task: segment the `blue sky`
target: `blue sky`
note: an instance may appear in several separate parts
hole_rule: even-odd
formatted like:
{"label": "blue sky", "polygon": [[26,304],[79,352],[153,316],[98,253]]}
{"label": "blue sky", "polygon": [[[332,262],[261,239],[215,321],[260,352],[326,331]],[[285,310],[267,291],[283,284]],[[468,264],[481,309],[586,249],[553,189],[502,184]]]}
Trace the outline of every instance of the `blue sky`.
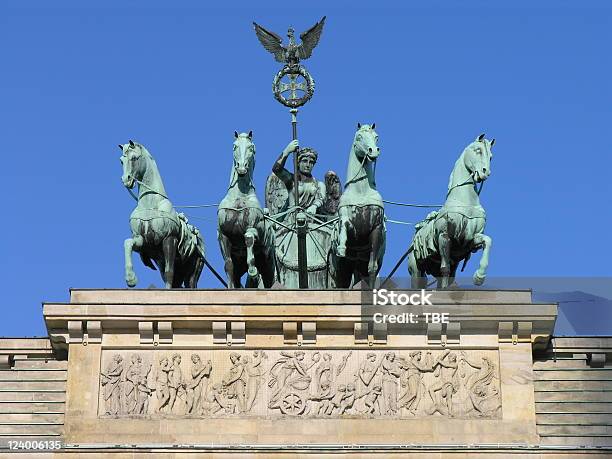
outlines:
{"label": "blue sky", "polygon": [[[610,172],[612,168],[610,128],[612,66],[609,55],[612,38],[612,3],[568,1],[536,2],[441,2],[310,2],[299,8],[279,2],[234,2],[210,7],[207,2],[101,2],[33,1],[3,2],[0,6],[0,124],[4,212],[1,229],[3,296],[0,336],[44,335],[40,301],[66,301],[69,287],[123,288],[123,240],[129,236],[128,218],[134,204],[121,183],[118,143],[139,140],[155,156],[170,197],[176,205],[217,203],[224,196],[229,175],[233,132],[253,130],[257,149],[256,184],[260,198],[273,161],[291,137],[289,114],[271,97],[271,81],[279,66],[258,42],[250,25],[253,20],[283,35],[290,24],[301,33],[324,15],[328,16],[321,42],[306,65],[318,83],[313,100],[300,112],[299,139],[320,151],[314,174],[321,178],[329,168],[343,176],[356,123],[376,122],[382,151],[377,170],[379,189],[386,200],[422,203],[442,203],[452,165],[465,146],[481,132],[496,138],[491,176],[480,196],[488,214],[487,233],[494,239],[489,274],[493,276],[611,276],[609,233],[612,225]],[[205,236],[210,262],[222,270],[216,235],[215,209],[189,212]],[[387,253],[383,273],[388,272],[410,243],[412,227],[389,224]],[[413,222],[423,218],[426,210],[387,207],[388,218]],[[157,274],[134,260],[141,287],[161,284]],[[216,288],[217,282],[206,270],[199,286]],[[467,268],[471,274],[477,265],[474,258]]]}

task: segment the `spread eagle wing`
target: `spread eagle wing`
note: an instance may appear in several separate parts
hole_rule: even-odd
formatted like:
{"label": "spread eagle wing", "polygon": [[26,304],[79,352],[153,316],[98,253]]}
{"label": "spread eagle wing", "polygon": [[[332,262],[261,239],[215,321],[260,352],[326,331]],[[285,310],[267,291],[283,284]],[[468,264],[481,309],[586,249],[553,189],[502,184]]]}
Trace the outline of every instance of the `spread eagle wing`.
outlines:
{"label": "spread eagle wing", "polygon": [[255,32],[260,42],[266,50],[273,54],[276,60],[277,61],[282,63],[285,62],[285,53],[286,49],[282,45],[282,38],[278,35],[273,32],[269,31],[257,24],[258,23],[253,22]]}
{"label": "spread eagle wing", "polygon": [[323,18],[308,30],[299,35],[302,41],[298,48],[299,56],[302,60],[311,57],[313,49],[316,47],[320,39],[326,17],[324,16]]}

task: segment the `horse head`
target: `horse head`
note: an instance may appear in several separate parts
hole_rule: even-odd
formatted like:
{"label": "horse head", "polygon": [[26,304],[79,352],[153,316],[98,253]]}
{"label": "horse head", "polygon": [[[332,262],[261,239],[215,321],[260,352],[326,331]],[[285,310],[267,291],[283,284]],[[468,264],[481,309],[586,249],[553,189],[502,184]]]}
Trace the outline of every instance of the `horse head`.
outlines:
{"label": "horse head", "polygon": [[353,150],[357,158],[360,162],[371,161],[375,161],[380,154],[380,149],[377,145],[378,141],[378,136],[375,130],[375,122],[371,125],[363,124],[358,123],[353,145]]}
{"label": "horse head", "polygon": [[491,167],[490,163],[492,158],[492,148],[495,142],[495,139],[489,140],[485,138],[485,134],[481,134],[471,144],[467,146],[463,153],[463,161],[466,168],[473,178],[474,182],[479,183],[485,181],[489,176],[491,172]]}
{"label": "horse head", "polygon": [[145,149],[141,144],[134,142],[131,140],[126,144],[119,144],[119,148],[122,150],[122,154],[120,158],[123,168],[122,181],[125,187],[129,189],[133,188],[136,180],[140,181],[143,179],[147,166],[145,158],[147,154]]}
{"label": "horse head", "polygon": [[251,175],[254,168],[255,158],[255,146],[252,140],[252,132],[239,134],[236,130],[235,132],[235,140],[233,144],[233,151],[234,169],[239,177],[243,177],[248,174]]}

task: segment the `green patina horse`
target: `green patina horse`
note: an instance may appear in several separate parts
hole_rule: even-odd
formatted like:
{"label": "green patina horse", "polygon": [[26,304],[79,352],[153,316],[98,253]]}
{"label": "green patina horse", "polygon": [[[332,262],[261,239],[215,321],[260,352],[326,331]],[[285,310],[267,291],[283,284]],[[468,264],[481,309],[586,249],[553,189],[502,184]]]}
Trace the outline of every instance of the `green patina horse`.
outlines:
{"label": "green patina horse", "polygon": [[338,204],[339,223],[337,229],[337,238],[333,241],[330,253],[330,274],[335,287],[348,288],[354,283],[365,280],[372,288],[382,264],[385,249],[386,235],[384,220],[384,207],[381,195],[376,189],[375,174],[375,163],[381,152],[377,144],[378,136],[375,130],[375,125],[359,125],[350,151],[345,189]]}
{"label": "green patina horse", "polygon": [[467,262],[472,253],[483,249],[479,267],[472,278],[476,285],[481,285],[485,279],[492,239],[483,233],[486,222],[485,209],[480,205],[479,192],[476,187],[478,183],[482,184],[489,176],[491,172],[492,147],[496,139],[487,140],[483,134],[467,146],[457,161],[451,174],[445,204],[439,211],[431,212],[425,220],[416,225],[416,230],[410,250],[408,267],[413,288],[424,288],[427,284],[427,274],[438,278],[438,288],[445,288],[453,283],[458,265],[462,261]]}
{"label": "green patina horse", "polygon": [[252,140],[252,132],[239,134],[235,131],[235,139],[233,145],[233,164],[228,192],[218,207],[218,238],[225,263],[224,267],[228,278],[228,288],[240,288],[241,278],[247,272],[246,287],[259,287],[261,281],[266,288],[271,287],[275,279],[274,233],[271,225],[266,224],[263,210],[256,195],[253,183],[253,175],[255,164],[255,146]]}
{"label": "green patina horse", "polygon": [[123,167],[122,182],[129,191],[138,183],[137,206],[130,216],[130,225],[133,236],[125,240],[125,279],[128,286],[133,288],[137,283],[137,278],[133,270],[132,259],[132,251],[139,252],[143,263],[152,269],[159,269],[166,288],[175,288],[179,287],[196,288],[204,263],[204,243],[199,231],[189,223],[183,214],[177,214],[168,198],[155,161],[152,156],[143,145],[130,140],[128,144],[118,145],[122,152],[121,160]]}

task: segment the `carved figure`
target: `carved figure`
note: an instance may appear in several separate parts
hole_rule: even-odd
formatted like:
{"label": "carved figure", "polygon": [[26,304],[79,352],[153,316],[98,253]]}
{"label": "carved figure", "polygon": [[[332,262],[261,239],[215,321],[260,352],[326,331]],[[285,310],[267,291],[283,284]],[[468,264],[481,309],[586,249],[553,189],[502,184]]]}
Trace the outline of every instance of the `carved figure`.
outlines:
{"label": "carved figure", "polygon": [[384,207],[382,198],[376,187],[374,166],[380,154],[380,149],[377,145],[379,137],[375,131],[375,124],[369,125],[359,124],[350,150],[345,189],[339,200],[338,211],[340,219],[337,228],[337,237],[332,243],[330,254],[330,273],[336,288],[349,288],[362,279],[372,287],[382,264],[385,248],[386,232],[384,222]]}
{"label": "carved figure", "polygon": [[212,386],[211,390],[207,391],[205,398],[204,397],[203,411],[205,415],[210,415],[215,414],[222,410],[226,410],[226,403],[223,396],[223,390],[221,384],[217,383]]}
{"label": "carved figure", "polygon": [[443,415],[454,416],[452,399],[453,395],[457,392],[459,384],[457,372],[458,368],[457,355],[453,352],[446,349],[434,364],[435,369],[434,374],[436,380],[429,388],[429,393],[434,403],[433,411],[429,413],[432,414],[438,412]]}
{"label": "carved figure", "polygon": [[274,281],[275,266],[274,251],[274,229],[264,220],[264,212],[256,195],[253,183],[253,175],[255,164],[255,145],[252,141],[252,132],[239,134],[235,131],[235,139],[233,145],[233,164],[228,191],[218,207],[218,238],[225,265],[229,288],[241,288],[240,278],[247,272],[246,287],[258,287],[261,281],[266,288],[271,287]]}
{"label": "carved figure", "polygon": [[257,37],[266,50],[273,54],[276,61],[292,66],[298,65],[299,61],[310,57],[314,48],[316,47],[320,38],[326,17],[324,17],[309,29],[300,35],[302,43],[298,45],[295,42],[294,31],[293,27],[288,29],[288,34],[289,42],[286,48],[282,44],[282,38],[275,33],[267,30],[254,22],[253,23]]}
{"label": "carved figure", "polygon": [[155,161],[152,156],[143,145],[130,140],[128,144],[118,145],[122,152],[121,160],[123,167],[122,182],[129,191],[138,183],[137,205],[130,217],[131,237],[124,241],[125,259],[125,279],[128,286],[133,288],[137,283],[137,277],[133,270],[132,251],[139,252],[143,264],[152,269],[158,269],[167,288],[187,287],[195,289],[204,264],[204,245],[199,231],[187,223],[186,218],[180,218],[174,209],[168,197]]}
{"label": "carved figure", "polygon": [[203,410],[203,395],[205,395],[208,387],[208,382],[212,369],[211,361],[209,359],[205,365],[198,354],[192,354],[191,359],[192,363],[191,372],[191,381],[187,386],[187,412],[191,414],[202,414]]}
{"label": "carved figure", "polygon": [[412,281],[412,288],[425,288],[428,274],[438,278],[438,288],[445,288],[453,283],[459,262],[464,261],[463,269],[471,254],[481,249],[483,250],[479,266],[472,279],[476,285],[481,285],[485,279],[492,239],[483,233],[486,222],[485,209],[480,205],[479,192],[476,187],[487,179],[491,172],[492,148],[496,139],[487,140],[482,133],[477,139],[466,147],[454,167],[450,177],[445,205],[438,211],[430,213],[425,220],[416,226],[409,256],[409,271]]}
{"label": "carved figure", "polygon": [[101,373],[101,384],[103,388],[103,395],[105,403],[105,414],[114,415],[121,414],[122,407],[121,404],[121,389],[120,385],[121,381],[121,376],[124,370],[123,365],[123,359],[120,354],[115,354],[106,369],[105,372]]}
{"label": "carved figure", "polygon": [[315,387],[319,390],[323,386],[331,386],[334,380],[333,367],[331,362],[332,358],[331,354],[327,353],[322,353],[322,359],[319,364],[315,370]]}
{"label": "carved figure", "polygon": [[149,399],[152,393],[152,389],[148,387],[148,380],[147,375],[141,375],[136,381],[136,403],[135,405],[134,414],[147,414],[149,405]]}
{"label": "carved figure", "polygon": [[346,385],[346,389],[345,394],[341,401],[339,409],[338,414],[342,415],[343,414],[350,414],[356,399],[356,388],[354,384],[350,383]]}
{"label": "carved figure", "polygon": [[175,410],[176,401],[179,396],[184,394],[185,385],[181,367],[181,358],[180,354],[174,354],[172,357],[172,365],[170,370],[168,373],[168,387],[170,396],[167,407],[167,412],[172,414]]}
{"label": "carved figure", "polygon": [[167,357],[162,357],[160,360],[156,380],[156,390],[158,401],[159,413],[167,410],[169,399],[170,401],[170,390],[168,385],[169,381],[169,374],[172,368],[172,365]]}
{"label": "carved figure", "polygon": [[466,383],[470,399],[475,410],[482,416],[489,416],[496,412],[501,405],[501,403],[498,390],[490,384],[495,377],[495,366],[488,357],[481,357],[481,365],[469,360],[464,354],[463,360],[472,367],[479,371],[471,375]]}
{"label": "carved figure", "polygon": [[380,401],[383,390],[381,385],[377,384],[373,386],[372,390],[362,395],[356,396],[356,399],[361,402],[360,406],[356,409],[360,412],[364,414],[370,414],[376,416],[380,416],[382,411]]}
{"label": "carved figure", "polygon": [[394,416],[398,410],[398,392],[399,378],[401,374],[401,369],[398,361],[396,361],[396,356],[395,352],[387,352],[384,357],[381,364],[382,377],[383,403],[383,414]]}
{"label": "carved figure", "polygon": [[142,358],[139,354],[132,354],[131,361],[122,377],[122,398],[123,404],[122,409],[122,413],[127,414],[133,414],[137,403],[137,390],[136,388],[143,371]]}
{"label": "carved figure", "polygon": [[244,363],[247,378],[246,395],[246,412],[250,412],[252,409],[257,397],[263,376],[265,371],[262,364],[263,360],[268,358],[265,351],[255,350],[252,357],[246,356],[241,357]]}
{"label": "carved figure", "polygon": [[309,410],[308,414],[317,415],[325,415],[328,409],[331,400],[334,396],[331,385],[328,381],[324,381],[320,384],[319,389],[316,393],[309,396]]}
{"label": "carved figure", "polygon": [[360,366],[357,373],[355,375],[355,380],[357,383],[357,393],[358,397],[362,397],[371,391],[371,386],[380,366],[380,362],[376,365],[376,354],[372,352],[368,352],[365,359]]}
{"label": "carved figure", "polygon": [[426,389],[423,380],[422,373],[433,371],[433,365],[430,352],[427,352],[425,359],[422,351],[414,351],[409,354],[409,359],[402,359],[402,369],[404,370],[400,379],[400,383],[402,390],[398,402],[399,407],[408,409],[413,415],[417,411],[421,400]]}
{"label": "carved figure", "polygon": [[245,412],[247,407],[247,396],[246,391],[248,375],[239,354],[233,352],[230,355],[230,359],[232,366],[223,378],[222,385],[226,390],[228,398],[236,398],[236,406],[239,413]]}

